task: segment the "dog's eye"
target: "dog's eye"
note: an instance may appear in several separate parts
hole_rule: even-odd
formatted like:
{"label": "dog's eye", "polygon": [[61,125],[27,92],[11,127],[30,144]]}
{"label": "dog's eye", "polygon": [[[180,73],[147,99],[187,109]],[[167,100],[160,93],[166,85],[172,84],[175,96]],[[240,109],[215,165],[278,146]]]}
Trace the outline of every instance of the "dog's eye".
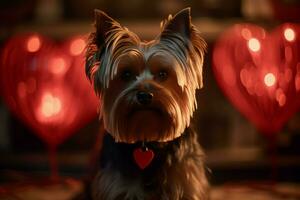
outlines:
{"label": "dog's eye", "polygon": [[132,71],[128,70],[124,70],[121,74],[121,76],[120,76],[122,80],[127,82],[133,80],[134,78],[134,73]]}
{"label": "dog's eye", "polygon": [[158,81],[162,81],[161,82],[166,80],[168,77],[168,72],[164,70],[162,70],[158,72],[157,77],[156,77]]}

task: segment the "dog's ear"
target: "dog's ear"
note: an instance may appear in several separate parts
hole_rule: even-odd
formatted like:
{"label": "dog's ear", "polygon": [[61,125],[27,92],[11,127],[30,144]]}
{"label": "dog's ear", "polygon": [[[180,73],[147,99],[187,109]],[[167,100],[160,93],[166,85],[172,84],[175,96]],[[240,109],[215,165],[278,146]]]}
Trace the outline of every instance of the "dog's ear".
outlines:
{"label": "dog's ear", "polygon": [[161,36],[162,37],[164,37],[164,35],[168,35],[169,33],[173,33],[178,34],[185,38],[189,38],[191,33],[191,21],[190,8],[186,8],[180,11],[173,17],[170,15],[166,21],[164,22],[163,29]]}
{"label": "dog's ear", "polygon": [[[94,76],[99,66],[100,60],[99,60],[101,55],[104,51],[106,47],[106,40],[109,36],[110,33],[115,29],[121,28],[121,25],[102,11],[97,9],[94,11],[95,17],[95,24],[94,22],[95,30],[89,36],[86,51],[86,74],[91,81],[94,82]],[[99,82],[98,85],[94,85],[99,86]]]}
{"label": "dog's ear", "polygon": [[121,25],[115,20],[110,17],[104,12],[100,10],[96,9],[95,8],[94,14],[95,12],[95,37],[98,48],[100,48],[105,42],[105,40],[108,34],[112,29],[121,27]]}
{"label": "dog's ear", "polygon": [[[181,63],[186,63],[187,60],[190,61],[188,66],[193,68],[193,70],[186,70],[192,72],[186,76],[189,77],[188,83],[190,81],[189,85],[195,84],[197,89],[202,87],[202,69],[206,44],[204,40],[201,36],[199,32],[196,28],[191,22],[191,12],[190,8],[185,8],[177,13],[174,17],[170,15],[167,20],[164,21],[162,25],[162,31],[160,37],[159,36],[160,41],[171,47],[169,51],[173,50],[173,54],[176,54],[179,59],[181,59]],[[182,52],[185,52],[186,56],[182,56]]]}

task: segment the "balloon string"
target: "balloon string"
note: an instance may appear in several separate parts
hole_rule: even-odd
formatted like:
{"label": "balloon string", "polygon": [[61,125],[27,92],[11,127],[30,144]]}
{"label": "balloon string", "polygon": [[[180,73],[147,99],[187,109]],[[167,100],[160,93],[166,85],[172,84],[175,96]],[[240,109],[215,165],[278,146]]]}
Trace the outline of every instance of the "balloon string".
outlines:
{"label": "balloon string", "polygon": [[54,182],[58,181],[59,179],[58,167],[57,158],[57,150],[56,146],[50,145],[48,148],[49,157],[50,171],[50,180]]}
{"label": "balloon string", "polygon": [[278,157],[277,153],[276,136],[274,135],[272,135],[268,137],[268,143],[270,164],[271,164],[271,169],[270,176],[271,182],[275,184],[277,182],[278,176]]}

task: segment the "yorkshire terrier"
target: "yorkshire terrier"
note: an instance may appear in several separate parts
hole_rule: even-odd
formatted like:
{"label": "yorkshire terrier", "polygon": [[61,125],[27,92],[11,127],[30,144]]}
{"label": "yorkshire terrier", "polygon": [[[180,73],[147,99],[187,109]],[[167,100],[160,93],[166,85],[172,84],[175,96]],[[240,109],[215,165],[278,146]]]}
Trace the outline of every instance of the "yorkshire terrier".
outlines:
{"label": "yorkshire terrier", "polygon": [[90,195],[92,200],[207,200],[208,183],[205,175],[204,160],[204,155],[197,140],[197,135],[190,126],[190,122],[197,105],[195,93],[197,89],[202,88],[202,69],[206,44],[195,27],[191,23],[190,8],[186,8],[174,16],[170,16],[161,23],[161,33],[155,40],[147,42],[141,41],[139,37],[100,10],[95,10],[95,31],[90,34],[86,57],[86,73],[100,98],[100,116],[104,125],[105,132],[100,158],[100,163],[90,189]]}

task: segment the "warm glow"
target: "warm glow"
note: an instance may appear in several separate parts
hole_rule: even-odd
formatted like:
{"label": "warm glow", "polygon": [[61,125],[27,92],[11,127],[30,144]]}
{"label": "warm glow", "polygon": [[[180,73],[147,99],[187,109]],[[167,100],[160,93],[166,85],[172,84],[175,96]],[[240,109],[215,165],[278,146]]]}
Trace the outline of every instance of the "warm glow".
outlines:
{"label": "warm glow", "polygon": [[284,50],[285,50],[284,53],[285,53],[285,57],[287,62],[291,62],[293,58],[293,51],[291,47],[290,46],[286,46]]}
{"label": "warm glow", "polygon": [[61,102],[59,98],[54,96],[51,94],[48,93],[43,96],[41,104],[41,111],[44,117],[51,117],[57,114],[61,111]]}
{"label": "warm glow", "polygon": [[26,95],[26,84],[24,82],[20,82],[19,84],[18,82],[18,87],[17,91],[20,98],[24,98]]}
{"label": "warm glow", "polygon": [[243,28],[241,31],[241,35],[242,35],[244,39],[249,40],[247,39],[251,38],[252,35],[250,30],[247,28]]}
{"label": "warm glow", "polygon": [[286,95],[285,94],[281,94],[278,99],[277,101],[278,101],[279,106],[281,106],[281,107],[285,105],[286,103]]}
{"label": "warm glow", "polygon": [[245,68],[243,68],[240,73],[240,78],[243,85],[248,88],[251,87],[252,83],[252,81],[249,71]]}
{"label": "warm glow", "polygon": [[295,79],[295,87],[297,92],[300,91],[300,74],[296,76]]}
{"label": "warm glow", "polygon": [[28,77],[27,84],[27,92],[29,93],[33,93],[36,89],[36,84],[37,86],[36,79],[34,77],[30,77],[29,79]]}
{"label": "warm glow", "polygon": [[27,47],[26,45],[28,51],[33,53],[38,51],[39,50],[41,46],[41,42],[39,37],[37,36],[32,36],[28,39],[27,43]]}
{"label": "warm glow", "polygon": [[269,73],[265,75],[264,80],[265,85],[269,87],[273,86],[276,82],[276,78],[274,74],[273,73]]}
{"label": "warm glow", "polygon": [[293,73],[291,69],[287,68],[288,69],[285,69],[284,75],[284,79],[287,83],[292,80]]}
{"label": "warm glow", "polygon": [[77,39],[73,41],[70,46],[70,52],[73,56],[77,56],[81,54],[83,51],[85,47],[85,45],[86,45],[84,40],[82,39]]}
{"label": "warm glow", "polygon": [[63,74],[66,70],[66,62],[64,58],[60,57],[55,57],[50,60],[50,71],[55,74]]}
{"label": "warm glow", "polygon": [[280,88],[276,90],[276,99],[280,107],[281,105],[281,107],[284,106],[286,103],[286,96],[281,88]]}
{"label": "warm glow", "polygon": [[223,67],[223,78],[227,85],[228,84],[230,86],[234,86],[236,84],[236,80],[235,73],[232,66],[231,65],[227,65]]}
{"label": "warm glow", "polygon": [[260,50],[260,44],[259,40],[255,38],[251,38],[248,42],[248,46],[251,51],[256,52]]}
{"label": "warm glow", "polygon": [[290,42],[295,40],[295,34],[294,30],[290,28],[286,28],[284,31],[284,36],[287,41],[291,41]]}

